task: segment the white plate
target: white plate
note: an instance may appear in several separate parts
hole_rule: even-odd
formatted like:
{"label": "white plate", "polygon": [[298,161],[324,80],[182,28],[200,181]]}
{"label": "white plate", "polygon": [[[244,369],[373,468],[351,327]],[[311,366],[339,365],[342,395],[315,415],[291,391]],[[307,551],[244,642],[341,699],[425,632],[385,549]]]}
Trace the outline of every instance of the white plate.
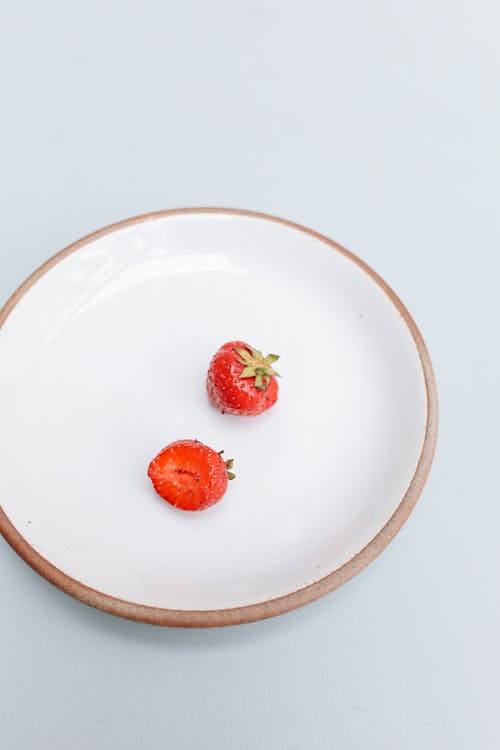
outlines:
{"label": "white plate", "polygon": [[[0,527],[8,542],[40,573],[67,592],[104,610],[147,622],[197,626],[235,623],[272,615],[306,603],[344,582],[376,556],[401,526],[419,496],[431,464],[437,425],[436,395],[429,358],[412,318],[382,280],[353,255],[317,233],[275,218],[242,211],[200,209],[158,213],[126,221],[95,233],[58,254],[28,279],[0,314]],[[168,442],[182,438],[196,438],[234,458],[237,477],[220,503],[205,511],[185,514],[156,496],[146,475],[149,460]],[[257,419],[222,415],[209,404],[204,387],[207,365],[216,348],[230,339],[243,339],[265,352],[280,353],[280,397],[276,406]]]}

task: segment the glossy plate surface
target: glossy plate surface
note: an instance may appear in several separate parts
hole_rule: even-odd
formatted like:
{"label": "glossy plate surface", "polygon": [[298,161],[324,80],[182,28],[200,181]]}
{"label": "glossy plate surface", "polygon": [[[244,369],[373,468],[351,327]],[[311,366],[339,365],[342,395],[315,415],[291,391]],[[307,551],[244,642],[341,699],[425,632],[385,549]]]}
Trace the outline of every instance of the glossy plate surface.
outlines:
{"label": "glossy plate surface", "polygon": [[[344,582],[376,556],[401,526],[419,496],[432,460],[437,424],[436,394],[428,354],[413,321],[394,294],[362,262],[332,242],[298,226],[266,216],[230,210],[197,209],[159,213],[126,221],[85,238],[49,261],[24,284],[0,314],[0,530],[16,550],[46,578],[80,599],[110,612],[150,622],[196,626],[230,624],[276,614],[308,602]],[[179,438],[196,438],[235,459],[235,478],[221,502],[207,511],[189,514],[170,507],[155,494],[146,475],[149,460],[166,444]],[[240,338],[267,353],[280,353],[280,399],[275,407],[257,419],[222,415],[207,402],[204,381],[209,360],[220,344]]]}

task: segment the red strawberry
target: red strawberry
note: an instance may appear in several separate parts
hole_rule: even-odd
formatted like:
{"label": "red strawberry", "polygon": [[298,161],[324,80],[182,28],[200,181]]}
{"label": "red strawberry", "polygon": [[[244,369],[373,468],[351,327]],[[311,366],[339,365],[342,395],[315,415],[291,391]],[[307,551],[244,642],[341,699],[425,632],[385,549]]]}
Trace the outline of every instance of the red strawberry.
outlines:
{"label": "red strawberry", "polygon": [[213,404],[224,413],[248,416],[255,416],[270,408],[278,399],[277,373],[271,365],[279,359],[278,355],[271,354],[265,357],[257,350],[242,341],[233,341],[225,344],[218,350],[211,361],[207,377],[206,386],[208,395]]}
{"label": "red strawberry", "polygon": [[227,490],[228,479],[233,479],[234,475],[228,470],[232,468],[233,460],[224,461],[219,453],[195,440],[179,440],[168,445],[149,463],[148,474],[156,491],[161,497],[174,506],[189,511],[202,510],[218,502]]}

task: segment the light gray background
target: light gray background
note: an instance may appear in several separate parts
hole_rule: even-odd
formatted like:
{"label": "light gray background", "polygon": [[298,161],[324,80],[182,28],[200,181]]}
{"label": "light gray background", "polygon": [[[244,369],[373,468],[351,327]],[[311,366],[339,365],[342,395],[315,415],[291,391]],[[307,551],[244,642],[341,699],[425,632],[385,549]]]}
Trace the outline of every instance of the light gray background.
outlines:
{"label": "light gray background", "polygon": [[236,206],[270,212],[301,222],[337,239],[372,264],[402,296],[423,332],[435,364],[441,400],[441,437],[431,479],[410,521],[380,558],[353,581],[320,602],[273,620],[224,630],[192,631],[154,628],[117,619],[91,609],[52,588],[25,565],[4,542],[0,542],[0,741],[5,750],[146,750],[162,746],[174,750],[362,750],[499,749],[498,718],[500,657],[498,435],[499,338],[498,334],[500,67],[497,3],[480,1],[279,2],[271,0],[140,2],[90,0],[79,2],[1,2],[0,41],[1,114],[0,119],[0,303],[48,256],[89,231],[131,215],[162,208],[198,205]]}

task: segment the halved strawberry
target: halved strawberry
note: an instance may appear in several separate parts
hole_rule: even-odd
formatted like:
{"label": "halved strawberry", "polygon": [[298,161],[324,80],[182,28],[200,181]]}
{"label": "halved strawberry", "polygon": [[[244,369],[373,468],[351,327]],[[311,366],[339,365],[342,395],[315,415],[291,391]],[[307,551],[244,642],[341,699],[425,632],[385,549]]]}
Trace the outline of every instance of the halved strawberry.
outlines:
{"label": "halved strawberry", "polygon": [[221,454],[195,440],[180,440],[167,445],[151,462],[147,472],[157,493],[171,505],[189,511],[202,510],[218,502],[225,493],[229,479],[235,478],[230,470],[233,464],[232,460],[224,461]]}
{"label": "halved strawberry", "polygon": [[213,404],[224,413],[247,416],[255,416],[270,408],[278,399],[278,384],[276,378],[280,376],[271,366],[279,359],[278,355],[271,354],[265,357],[261,352],[241,341],[231,341],[223,345],[215,354],[210,364],[207,377],[206,386],[208,395]]}

